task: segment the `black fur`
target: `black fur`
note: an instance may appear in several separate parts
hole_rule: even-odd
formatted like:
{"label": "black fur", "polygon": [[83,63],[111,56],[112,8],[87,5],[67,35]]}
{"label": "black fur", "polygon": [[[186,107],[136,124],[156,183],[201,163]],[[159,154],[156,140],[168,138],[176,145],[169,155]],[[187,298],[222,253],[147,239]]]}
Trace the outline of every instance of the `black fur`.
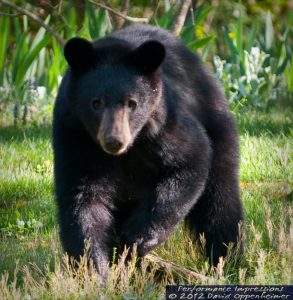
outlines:
{"label": "black fur", "polygon": [[[94,56],[89,45],[78,40],[66,46],[66,56],[71,66],[63,79],[55,106],[53,140],[55,164],[55,184],[59,214],[61,238],[65,250],[77,259],[83,252],[85,238],[91,241],[91,256],[101,275],[106,279],[107,267],[114,246],[138,244],[138,255],[144,255],[162,243],[174,230],[179,223],[185,220],[194,234],[204,233],[207,241],[206,252],[215,264],[219,257],[226,254],[228,242],[237,242],[239,222],[243,220],[238,188],[238,171],[239,159],[238,138],[234,123],[225,100],[217,85],[198,58],[192,53],[176,38],[169,33],[156,27],[137,25],[114,33],[109,37],[93,42]],[[100,114],[94,114],[90,107],[91,100],[106,93],[108,97],[107,109],[113,109],[119,105],[125,95],[131,94],[138,103],[135,112],[128,114],[132,139],[126,152],[115,157],[103,151],[96,138],[99,127]],[[150,53],[138,47],[149,40],[158,42],[145,43],[151,48]],[[91,64],[84,56],[90,54]],[[78,44],[78,50],[73,44]]]}

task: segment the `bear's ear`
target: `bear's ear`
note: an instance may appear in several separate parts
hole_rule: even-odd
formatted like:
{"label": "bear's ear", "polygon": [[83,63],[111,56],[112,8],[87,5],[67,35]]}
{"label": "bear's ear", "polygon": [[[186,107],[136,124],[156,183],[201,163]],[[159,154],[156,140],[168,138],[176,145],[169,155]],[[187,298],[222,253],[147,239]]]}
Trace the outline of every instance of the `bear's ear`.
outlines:
{"label": "bear's ear", "polygon": [[139,68],[142,72],[146,73],[150,73],[153,72],[159,68],[165,57],[165,48],[163,44],[159,42],[154,40],[150,40],[150,41],[145,42],[136,49],[133,52],[133,57],[135,66]]}
{"label": "bear's ear", "polygon": [[90,66],[90,65],[93,61],[95,52],[93,47],[91,43],[88,41],[84,39],[80,38],[71,38],[66,44],[64,48],[64,55],[66,60],[70,66],[72,68],[78,70],[83,70]]}

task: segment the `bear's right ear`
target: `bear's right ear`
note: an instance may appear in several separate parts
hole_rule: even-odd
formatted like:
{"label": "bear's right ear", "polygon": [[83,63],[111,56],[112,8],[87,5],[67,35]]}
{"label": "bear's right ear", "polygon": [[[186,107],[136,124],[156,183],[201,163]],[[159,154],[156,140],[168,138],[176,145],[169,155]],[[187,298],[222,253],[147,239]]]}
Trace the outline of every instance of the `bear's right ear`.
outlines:
{"label": "bear's right ear", "polygon": [[66,44],[64,48],[64,55],[66,60],[70,66],[72,68],[78,70],[83,70],[90,66],[94,59],[94,56],[95,52],[92,44],[88,41],[84,39],[80,38],[71,38]]}
{"label": "bear's right ear", "polygon": [[158,69],[164,60],[166,53],[166,51],[164,45],[158,41],[154,40],[149,40],[140,45],[137,49],[134,50],[132,54],[134,63],[139,69],[145,73],[149,73],[153,72]]}

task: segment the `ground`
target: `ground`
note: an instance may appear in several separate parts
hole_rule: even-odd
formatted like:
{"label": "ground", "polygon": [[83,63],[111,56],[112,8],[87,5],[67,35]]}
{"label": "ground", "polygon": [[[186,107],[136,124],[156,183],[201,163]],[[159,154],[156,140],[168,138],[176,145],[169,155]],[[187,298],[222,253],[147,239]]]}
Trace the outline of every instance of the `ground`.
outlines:
{"label": "ground", "polygon": [[[144,275],[134,270],[134,264],[125,269],[118,265],[110,271],[109,286],[102,292],[107,298],[128,299],[137,294],[144,299],[158,299],[160,294],[163,299],[165,284],[174,282],[236,284],[293,284],[293,262],[293,163],[292,154],[293,144],[292,109],[279,107],[266,111],[257,111],[249,110],[236,116],[240,134],[241,150],[241,192],[247,219],[245,257],[238,268],[229,262],[211,271],[206,261],[191,244],[182,227],[163,245],[151,254],[193,270],[208,277],[206,281],[183,272],[163,272],[159,281],[154,279],[154,273],[159,267],[154,263]],[[0,123],[0,281],[0,299],[17,298],[20,294],[22,298],[33,299],[45,298],[50,299],[88,299],[97,292],[94,274],[88,273],[86,268],[81,268],[78,276],[73,276],[73,272],[66,264],[59,241],[53,190],[53,180],[51,137],[51,124],[29,124],[25,126],[15,127]],[[147,259],[143,263],[151,265]],[[18,287],[13,287],[17,281]]]}

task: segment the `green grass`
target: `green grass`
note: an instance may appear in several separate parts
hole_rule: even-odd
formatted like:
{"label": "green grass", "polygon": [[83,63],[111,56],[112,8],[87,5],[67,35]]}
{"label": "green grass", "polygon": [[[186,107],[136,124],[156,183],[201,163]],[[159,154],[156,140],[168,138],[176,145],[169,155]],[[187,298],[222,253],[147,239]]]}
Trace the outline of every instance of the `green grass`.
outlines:
{"label": "green grass", "polygon": [[225,261],[216,268],[211,269],[199,249],[200,245],[195,248],[181,226],[166,243],[152,253],[166,260],[209,277],[205,279],[197,277],[183,270],[162,268],[160,264],[151,262],[149,258],[144,259],[142,271],[137,270],[133,261],[126,267],[121,264],[114,266],[111,270],[107,287],[101,291],[97,277],[94,271],[82,265],[77,272],[69,267],[59,242],[52,180],[53,178],[51,138],[51,126],[28,125],[24,127],[7,127],[3,125],[0,129],[0,289],[0,299],[92,299],[96,296],[104,295],[106,299],[164,299],[164,288],[167,283],[188,283],[201,284],[206,283],[231,284],[293,284],[293,198],[292,194],[293,180],[293,161],[292,157],[293,139],[291,110],[279,108],[267,112],[249,111],[236,117],[241,138],[241,191],[246,214],[245,238],[246,242],[244,259],[236,267],[231,260]]}

